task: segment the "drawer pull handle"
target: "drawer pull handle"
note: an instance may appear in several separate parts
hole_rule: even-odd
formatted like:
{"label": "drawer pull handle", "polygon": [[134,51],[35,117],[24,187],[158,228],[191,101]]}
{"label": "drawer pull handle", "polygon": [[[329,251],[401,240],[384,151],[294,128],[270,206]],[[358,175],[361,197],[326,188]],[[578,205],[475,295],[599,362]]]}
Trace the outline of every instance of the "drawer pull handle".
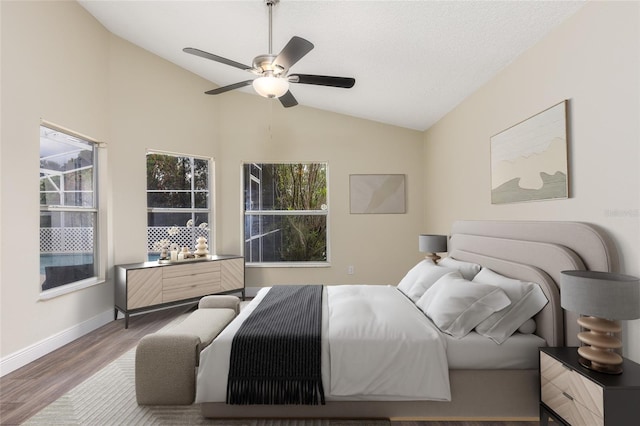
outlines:
{"label": "drawer pull handle", "polygon": [[572,401],[574,400],[574,398],[565,392],[562,392],[563,395],[567,398]]}

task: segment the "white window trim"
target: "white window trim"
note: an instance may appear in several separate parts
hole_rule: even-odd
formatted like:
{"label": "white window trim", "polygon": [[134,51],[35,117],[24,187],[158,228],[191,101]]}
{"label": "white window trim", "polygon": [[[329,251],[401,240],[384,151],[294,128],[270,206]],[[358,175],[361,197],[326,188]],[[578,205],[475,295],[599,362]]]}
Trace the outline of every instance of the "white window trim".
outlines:
{"label": "white window trim", "polygon": [[40,292],[39,300],[47,300],[51,299],[67,294],[80,290],[104,283],[107,281],[103,278],[95,277],[90,278],[62,285],[61,286],[46,290]]}
{"label": "white window trim", "polygon": [[245,267],[258,268],[328,268],[332,266],[330,262],[326,261],[327,262],[263,262],[261,263],[257,262],[245,263]]}
{"label": "white window trim", "polygon": [[[147,154],[156,154],[186,157],[207,161],[209,166],[208,182],[209,204],[209,209],[180,209],[150,208],[147,206],[147,212],[178,212],[182,210],[185,212],[207,212],[209,216],[208,224],[209,226],[209,238],[207,242],[210,254],[217,255],[217,228],[216,224],[217,220],[215,215],[216,209],[215,173],[215,158],[210,156],[204,156],[177,152],[152,149],[150,148],[146,150],[145,159]],[[144,256],[146,260],[149,251],[145,251]],[[146,172],[146,161],[145,163],[145,174]],[[145,195],[148,192],[145,188]],[[204,191],[195,191],[199,193]]]}
{"label": "white window trim", "polygon": [[[331,241],[330,243],[331,228],[329,200],[330,198],[330,183],[329,161],[242,161],[240,169],[240,186],[242,195],[240,198],[240,236],[241,246],[240,251],[243,258],[245,257],[245,236],[244,232],[245,218],[248,215],[325,215],[327,218],[327,228],[326,232],[327,252],[327,261],[277,262],[245,262],[245,267],[254,268],[328,268],[332,266],[331,261]],[[244,184],[244,168],[246,164],[315,164],[322,163],[326,165],[327,197],[326,195],[327,210],[293,210],[289,211],[279,210],[254,210],[249,212],[245,211]]]}
{"label": "white window trim", "polygon": [[[102,284],[106,282],[106,273],[108,261],[107,255],[109,245],[107,227],[108,224],[106,203],[107,199],[105,190],[107,178],[107,143],[48,121],[41,119],[40,125],[92,143],[95,150],[102,150],[97,157],[97,163],[94,164],[97,183],[95,188],[97,204],[97,209],[78,209],[82,211],[95,211],[97,217],[95,235],[95,258],[97,275],[87,279],[66,284],[47,290],[42,291],[42,284],[38,281],[39,295],[38,300],[44,301],[68,294],[87,288]],[[47,207],[51,212],[57,209],[54,207]],[[65,210],[70,211],[74,209],[71,207]]]}

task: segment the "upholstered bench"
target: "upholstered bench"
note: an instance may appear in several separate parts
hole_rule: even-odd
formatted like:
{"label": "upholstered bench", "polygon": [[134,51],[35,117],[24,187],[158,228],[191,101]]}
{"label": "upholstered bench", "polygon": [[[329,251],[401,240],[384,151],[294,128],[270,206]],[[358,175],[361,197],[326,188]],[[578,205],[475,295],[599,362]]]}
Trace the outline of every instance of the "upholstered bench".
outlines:
{"label": "upholstered bench", "polygon": [[135,358],[135,377],[136,397],[138,405],[187,405],[193,403],[195,396],[196,369],[199,364],[200,351],[210,344],[214,339],[239,312],[239,298],[235,296],[219,295],[217,296],[207,296],[201,299],[197,309],[176,325],[148,335],[142,338],[137,346]]}

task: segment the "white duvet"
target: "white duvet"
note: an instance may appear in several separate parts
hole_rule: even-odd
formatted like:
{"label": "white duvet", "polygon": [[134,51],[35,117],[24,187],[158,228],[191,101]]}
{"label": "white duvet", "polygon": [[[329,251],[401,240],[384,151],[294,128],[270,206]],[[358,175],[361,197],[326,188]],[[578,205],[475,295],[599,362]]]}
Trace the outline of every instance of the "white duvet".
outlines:
{"label": "white duvet", "polygon": [[[435,326],[414,305],[394,287],[384,286],[346,285],[325,287],[323,295],[322,360],[322,376],[326,400],[450,400],[450,392],[445,340]],[[233,336],[242,323],[260,302],[269,289],[260,289],[257,296],[219,336],[201,354],[196,393],[196,402],[225,402],[231,344]]]}

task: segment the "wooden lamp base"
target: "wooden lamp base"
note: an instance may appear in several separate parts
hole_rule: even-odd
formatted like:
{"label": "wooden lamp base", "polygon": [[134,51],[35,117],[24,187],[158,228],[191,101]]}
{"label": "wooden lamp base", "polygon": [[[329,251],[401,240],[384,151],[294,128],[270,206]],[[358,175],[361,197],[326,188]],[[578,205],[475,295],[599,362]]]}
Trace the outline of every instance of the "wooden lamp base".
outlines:
{"label": "wooden lamp base", "polygon": [[576,321],[585,331],[578,334],[578,338],[585,346],[578,347],[579,360],[580,364],[587,368],[598,372],[610,374],[618,374],[622,373],[623,357],[613,350],[622,348],[622,342],[615,334],[621,332],[621,325],[617,322],[595,317],[581,317]]}
{"label": "wooden lamp base", "polygon": [[433,261],[435,263],[437,263],[441,258],[438,254],[432,252],[427,254],[424,259],[429,259]]}

